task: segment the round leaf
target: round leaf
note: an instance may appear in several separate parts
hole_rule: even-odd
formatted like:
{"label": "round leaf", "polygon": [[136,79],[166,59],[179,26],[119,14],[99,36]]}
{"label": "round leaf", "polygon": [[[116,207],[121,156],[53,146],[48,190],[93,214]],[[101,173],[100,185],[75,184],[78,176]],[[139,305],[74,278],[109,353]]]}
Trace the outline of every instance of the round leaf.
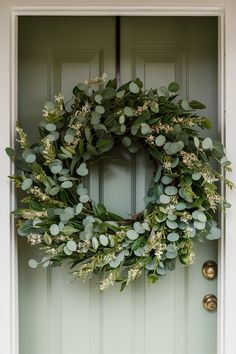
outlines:
{"label": "round leaf", "polygon": [[139,93],[140,90],[138,85],[134,82],[132,82],[129,84],[129,88],[130,92],[131,92],[135,94]]}
{"label": "round leaf", "polygon": [[28,163],[32,163],[36,161],[36,155],[32,153],[30,153],[26,156],[25,161]]}
{"label": "round leaf", "polygon": [[190,110],[191,110],[191,108],[189,104],[186,100],[182,100],[181,105],[183,109],[187,111]]}
{"label": "round leaf", "polygon": [[130,240],[134,240],[138,238],[139,236],[138,232],[137,232],[134,230],[128,230],[127,232],[127,236]]}
{"label": "round leaf", "polygon": [[159,135],[155,140],[156,145],[159,147],[163,146],[164,145],[166,141],[166,137],[163,135]]}
{"label": "round leaf", "polygon": [[176,206],[176,210],[179,211],[185,210],[186,208],[186,204],[183,202],[179,202]]}
{"label": "round leaf", "polygon": [[176,187],[172,186],[167,186],[165,189],[165,194],[169,195],[170,196],[176,195],[178,193],[178,189]]}
{"label": "round leaf", "polygon": [[38,262],[34,259],[30,259],[28,262],[29,267],[34,269],[37,268],[38,264]]}
{"label": "round leaf", "polygon": [[62,188],[67,189],[72,187],[73,186],[73,182],[71,181],[64,181],[61,185]]}
{"label": "round leaf", "polygon": [[165,204],[171,203],[170,202],[170,197],[168,195],[162,194],[159,199],[160,203]]}
{"label": "round leaf", "polygon": [[87,203],[89,200],[90,199],[88,195],[82,195],[82,197],[81,195],[79,199],[81,203]]}
{"label": "round leaf", "polygon": [[130,117],[134,116],[133,115],[133,109],[127,106],[124,108],[124,112],[125,116]]}
{"label": "round leaf", "polygon": [[22,190],[26,190],[30,188],[31,188],[33,181],[31,178],[26,178],[22,183],[21,188]]}
{"label": "round leaf", "polygon": [[173,180],[173,177],[166,175],[165,175],[161,178],[161,182],[166,185],[170,184]]}
{"label": "round leaf", "polygon": [[119,122],[120,124],[124,124],[125,122],[125,115],[122,114],[119,118]]}
{"label": "round leaf", "polygon": [[201,222],[197,220],[195,220],[193,226],[194,224],[194,227],[198,230],[204,230],[205,228],[205,224],[206,226],[205,222]]}
{"label": "round leaf", "polygon": [[60,233],[60,229],[58,225],[56,224],[52,224],[50,227],[50,231],[51,235],[55,236],[59,234]]}
{"label": "round leaf", "polygon": [[59,139],[60,135],[58,131],[53,131],[55,132],[51,132],[51,133],[47,135],[47,139],[51,142],[55,141]]}
{"label": "round leaf", "polygon": [[96,249],[97,251],[97,249],[99,245],[98,241],[96,237],[92,237],[92,245],[95,251]]}
{"label": "round leaf", "polygon": [[95,111],[100,114],[103,114],[105,112],[105,108],[103,106],[99,105],[98,104],[95,108]]}
{"label": "round leaf", "polygon": [[173,259],[177,257],[179,255],[177,254],[179,253],[175,252],[170,253],[172,252],[166,252],[166,257],[169,259]]}
{"label": "round leaf", "polygon": [[206,222],[207,220],[207,219],[206,215],[202,212],[201,211],[198,215],[198,220],[202,222]]}
{"label": "round leaf", "polygon": [[87,189],[82,186],[84,185],[79,185],[81,186],[78,186],[77,190],[77,194],[80,196],[85,195],[89,194],[88,193]]}
{"label": "round leaf", "polygon": [[78,167],[76,171],[78,175],[83,176],[87,175],[89,171],[88,171],[86,163],[82,162],[84,163],[81,163],[79,167]]}
{"label": "round leaf", "polygon": [[50,169],[53,174],[55,174],[60,173],[63,167],[64,166],[57,164],[59,165],[54,165],[50,166]]}
{"label": "round leaf", "polygon": [[120,90],[122,91],[118,91],[116,94],[117,99],[118,98],[122,98],[125,94],[125,90]]}
{"label": "round leaf", "polygon": [[167,235],[167,239],[171,242],[173,242],[178,241],[179,237],[179,234],[174,232],[172,233],[170,233]]}
{"label": "round leaf", "polygon": [[174,82],[171,82],[168,87],[168,89],[170,92],[174,92],[174,93],[178,91],[179,91],[180,87],[178,83]]}
{"label": "round leaf", "polygon": [[103,234],[102,233],[99,237],[99,240],[102,246],[106,247],[109,243],[109,240],[107,236]]}
{"label": "round leaf", "polygon": [[52,123],[49,123],[45,125],[45,129],[50,132],[51,132],[55,131],[57,127],[56,126],[56,125]]}
{"label": "round leaf", "polygon": [[125,136],[122,140],[122,142],[125,147],[129,147],[131,144],[131,139],[130,138],[126,136],[126,138]]}
{"label": "round leaf", "polygon": [[75,241],[71,240],[69,241],[68,241],[66,245],[67,249],[73,252],[76,251],[77,247],[77,245]]}
{"label": "round leaf", "polygon": [[166,222],[167,226],[171,229],[177,229],[178,227],[178,223],[174,221],[171,221],[167,219]]}
{"label": "round leaf", "polygon": [[49,192],[49,194],[52,196],[56,196],[54,195],[58,194],[59,190],[59,187],[55,186],[56,187],[52,187]]}
{"label": "round leaf", "polygon": [[79,215],[81,212],[83,208],[83,204],[81,203],[77,204],[77,206],[75,208],[75,215]]}
{"label": "round leaf", "polygon": [[65,254],[69,256],[72,255],[73,251],[69,250],[65,245],[64,249],[63,249]]}
{"label": "round leaf", "polygon": [[192,174],[192,179],[196,181],[198,181],[201,177],[202,176],[200,172],[196,172]]}
{"label": "round leaf", "polygon": [[205,150],[212,150],[213,146],[213,143],[211,138],[208,137],[206,138],[202,141],[202,148]]}
{"label": "round leaf", "polygon": [[95,95],[94,100],[95,98],[95,101],[99,104],[101,104],[103,97],[100,95]]}

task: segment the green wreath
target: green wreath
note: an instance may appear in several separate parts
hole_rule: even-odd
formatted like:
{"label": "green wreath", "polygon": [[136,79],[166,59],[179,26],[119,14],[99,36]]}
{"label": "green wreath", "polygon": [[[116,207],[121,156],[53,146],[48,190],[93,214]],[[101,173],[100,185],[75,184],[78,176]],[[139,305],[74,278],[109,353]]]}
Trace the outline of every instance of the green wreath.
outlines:
{"label": "green wreath", "polygon": [[[116,282],[121,282],[122,289],[146,270],[148,282],[153,283],[162,275],[173,269],[177,258],[185,265],[191,264],[193,260],[193,241],[197,239],[217,240],[221,234],[213,215],[216,210],[230,206],[217,191],[217,181],[222,180],[228,187],[233,188],[232,183],[224,177],[224,171],[231,171],[230,164],[225,155],[223,144],[208,137],[200,137],[199,130],[212,127],[208,118],[199,116],[195,110],[206,108],[198,101],[177,100],[178,83],[172,83],[166,88],[154,89],[143,91],[143,83],[138,79],[127,83],[118,88],[115,80],[108,81],[104,89],[102,77],[78,85],[73,89],[73,101],[65,105],[62,93],[55,97],[55,102],[46,102],[43,111],[43,118],[39,125],[40,141],[31,145],[28,141],[23,129],[17,126],[18,140],[21,148],[16,151],[7,147],[7,152],[16,163],[16,174],[10,177],[24,193],[23,206],[13,212],[17,219],[18,235],[26,237],[31,246],[39,245],[45,256],[39,263],[33,259],[29,260],[29,265],[35,269],[38,264],[60,266],[64,260],[69,260],[74,270],[73,274],[75,278],[88,278],[103,271],[103,277],[99,284],[102,291]],[[92,201],[84,184],[85,177],[89,172],[90,163],[100,159],[109,158],[108,152],[121,143],[132,153],[136,154],[141,147],[149,152],[154,168],[153,178],[145,200],[146,205],[145,210],[127,220],[107,210],[105,206]],[[222,173],[212,168],[211,161],[218,163]]]}

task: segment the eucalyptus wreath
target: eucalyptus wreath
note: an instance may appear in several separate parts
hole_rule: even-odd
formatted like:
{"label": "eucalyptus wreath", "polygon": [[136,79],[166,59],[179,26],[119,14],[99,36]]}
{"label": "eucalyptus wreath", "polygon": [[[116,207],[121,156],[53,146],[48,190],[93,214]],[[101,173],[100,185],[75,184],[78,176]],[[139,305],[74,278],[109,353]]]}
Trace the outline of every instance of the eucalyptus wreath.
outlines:
{"label": "eucalyptus wreath", "polygon": [[[193,244],[195,240],[215,240],[222,236],[214,217],[216,211],[230,206],[218,191],[218,180],[232,189],[233,185],[224,175],[231,168],[221,143],[210,138],[201,136],[201,130],[212,128],[209,118],[199,116],[198,111],[205,108],[203,104],[195,100],[188,102],[184,99],[178,99],[179,84],[173,82],[166,88],[143,90],[143,83],[138,79],[129,82],[117,88],[116,80],[109,80],[105,86],[103,77],[77,84],[74,89],[72,101],[65,103],[62,93],[54,97],[54,102],[46,102],[43,111],[43,117],[39,125],[40,141],[30,144],[24,130],[16,125],[19,147],[15,150],[7,148],[7,152],[16,163],[16,174],[10,177],[23,192],[22,205],[13,212],[17,220],[18,235],[26,237],[29,244],[33,246],[37,245],[43,254],[42,260],[29,259],[29,265],[35,269],[40,263],[44,266],[60,266],[64,260],[70,261],[74,277],[88,279],[94,274],[103,273],[99,288],[103,290],[117,282],[121,282],[121,289],[145,272],[149,283],[154,283],[158,278],[174,268],[177,258],[184,266],[193,263]],[[146,206],[143,211],[126,219],[109,211],[104,205],[91,200],[86,184],[91,164],[104,158],[109,159],[111,150],[120,143],[132,154],[138,154],[141,149],[147,150],[153,163],[153,177],[145,199]]]}

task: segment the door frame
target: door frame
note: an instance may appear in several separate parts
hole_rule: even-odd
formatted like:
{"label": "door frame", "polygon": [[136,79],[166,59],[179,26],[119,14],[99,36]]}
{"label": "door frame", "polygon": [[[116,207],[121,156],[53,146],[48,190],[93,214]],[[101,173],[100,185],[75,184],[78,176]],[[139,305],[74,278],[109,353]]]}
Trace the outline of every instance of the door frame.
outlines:
{"label": "door frame", "polygon": [[[227,84],[233,88],[233,77],[230,81],[230,74],[227,70],[225,57],[225,53],[227,49],[225,38],[225,8],[220,6],[199,6],[195,7],[191,6],[130,6],[76,6],[15,6],[10,8],[11,16],[10,55],[10,118],[9,122],[10,132],[10,144],[14,147],[15,133],[15,123],[17,119],[17,78],[18,74],[17,69],[18,57],[17,59],[18,37],[18,16],[114,16],[118,15],[122,16],[218,16],[218,104],[219,128],[222,142],[229,146],[229,140],[226,139],[227,134],[226,119],[230,121],[230,117],[226,117],[225,112],[226,104],[230,105],[232,114],[233,95],[228,101],[225,99],[226,95]],[[234,284],[229,284],[233,274],[231,268],[236,268],[236,262],[232,256],[232,249],[233,243],[229,240],[226,241],[224,235],[219,242],[219,252],[218,305],[217,354],[233,354],[235,347],[233,331],[236,322],[235,317],[230,301],[236,294],[236,288]],[[1,305],[6,299],[9,306],[9,310],[4,310],[5,315],[10,310],[8,322],[9,326],[7,330],[9,335],[6,338],[5,354],[18,354],[18,286],[17,263],[17,241],[15,235],[14,221],[12,217],[7,234],[10,240],[7,245],[10,258],[6,263],[6,266],[10,267],[10,271],[6,273],[5,277],[11,277],[5,281],[10,286],[3,290]],[[233,216],[232,213],[227,218],[227,224],[223,214],[221,218],[223,233],[229,232],[232,227],[232,220]],[[14,188],[9,189],[10,210],[13,210],[15,205],[15,197]],[[14,170],[13,163],[9,168],[9,174]],[[231,226],[226,227],[228,222]]]}

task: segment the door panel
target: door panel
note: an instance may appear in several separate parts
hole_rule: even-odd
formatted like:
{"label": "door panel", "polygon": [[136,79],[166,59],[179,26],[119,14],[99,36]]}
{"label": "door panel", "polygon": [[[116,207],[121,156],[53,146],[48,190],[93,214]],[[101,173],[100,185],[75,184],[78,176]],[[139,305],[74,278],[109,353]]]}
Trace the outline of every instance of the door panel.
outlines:
{"label": "door panel", "polygon": [[[183,18],[179,17],[171,18],[164,17],[154,18],[123,17],[121,21],[122,32],[121,39],[122,62],[126,64],[121,66],[121,76],[127,80],[140,77],[147,89],[151,87],[159,87],[173,81],[177,81],[181,86],[180,96],[189,99],[196,99],[205,103],[208,108],[201,113],[212,118],[213,122],[212,136],[217,137],[217,26],[216,18]],[[208,249],[200,243],[195,246],[196,262],[188,270],[179,265],[173,274],[168,274],[165,285],[162,278],[156,289],[148,288],[145,292],[146,299],[145,304],[146,319],[145,324],[147,353],[155,353],[156,333],[163,333],[158,339],[158,346],[160,353],[195,354],[216,352],[216,313],[208,313],[201,307],[201,300],[206,293],[216,292],[216,282],[210,282],[203,278],[201,272],[201,265],[208,259],[217,259],[216,244],[209,243]],[[152,305],[158,301],[154,310]],[[167,340],[168,336],[171,340]]]}
{"label": "door panel", "polygon": [[[106,354],[110,353],[115,354],[216,354],[216,313],[208,313],[202,308],[201,301],[206,293],[216,293],[216,281],[208,281],[201,276],[201,266],[208,259],[217,260],[216,244],[211,242],[208,247],[199,243],[195,248],[197,262],[189,268],[178,265],[176,270],[164,277],[155,285],[148,287],[143,277],[120,294],[118,285],[103,293],[99,292],[96,278],[86,283],[76,281],[71,283],[67,265],[59,269],[29,269],[27,263],[29,258],[39,257],[39,252],[28,247],[24,241],[20,239],[19,246],[20,334],[20,354]],[[42,106],[46,100],[59,91],[63,91],[66,97],[70,98],[72,88],[77,82],[98,76],[103,72],[114,78],[115,58],[115,19],[111,17],[71,18],[21,17],[19,26],[19,122],[32,137],[37,137],[36,125],[40,117]],[[182,85],[181,96],[200,100],[207,104],[206,114],[215,118],[214,136],[217,130],[216,74],[217,70],[217,23],[215,18],[186,18],[122,17],[121,22],[121,77],[123,82],[139,76],[147,88],[165,85],[172,81],[177,81]],[[144,205],[143,201],[152,173],[152,166],[146,152],[140,149],[136,156],[128,154],[120,147],[115,147],[114,152],[114,159],[92,167],[88,183],[90,194],[94,200],[102,202],[111,210],[125,216],[143,209]]]}

